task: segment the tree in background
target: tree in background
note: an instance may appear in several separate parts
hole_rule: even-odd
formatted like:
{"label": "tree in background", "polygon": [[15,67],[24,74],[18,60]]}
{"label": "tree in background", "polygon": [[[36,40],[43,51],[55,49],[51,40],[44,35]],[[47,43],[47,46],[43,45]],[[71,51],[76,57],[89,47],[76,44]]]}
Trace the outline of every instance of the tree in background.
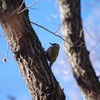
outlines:
{"label": "tree in background", "polygon": [[100,98],[100,84],[98,78],[95,73],[89,58],[89,52],[86,48],[86,46],[84,40],[84,32],[82,27],[81,14],[80,0],[58,0],[59,2],[61,16],[62,22],[62,28],[65,41],[64,42],[65,46],[65,50],[67,54],[71,65],[73,70],[74,76],[78,84],[81,89],[82,93],[84,97],[84,99],[89,100],[99,100]]}

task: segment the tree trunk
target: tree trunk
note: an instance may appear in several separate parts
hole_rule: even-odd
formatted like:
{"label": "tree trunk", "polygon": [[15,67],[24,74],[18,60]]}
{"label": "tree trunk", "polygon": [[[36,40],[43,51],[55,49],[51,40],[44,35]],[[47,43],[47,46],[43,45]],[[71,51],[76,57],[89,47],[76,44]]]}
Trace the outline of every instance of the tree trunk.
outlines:
{"label": "tree trunk", "polygon": [[84,41],[84,37],[81,18],[80,14],[81,12],[80,4],[80,0],[58,0],[60,8],[61,17],[62,21],[62,29],[65,41],[64,42],[65,46],[65,50],[68,56],[70,63],[72,67],[74,76],[80,88],[85,99],[86,100],[100,100],[100,84],[96,75],[90,61],[89,56],[89,52],[86,48],[85,42]]}
{"label": "tree trunk", "polygon": [[[13,52],[20,69],[21,73],[24,78],[30,92],[32,96],[32,99],[37,100],[65,100],[65,96],[62,89],[60,88],[59,84],[56,80],[51,71],[48,65],[45,53],[37,36],[30,23],[30,21],[28,15],[28,10],[22,11],[24,12],[19,13],[18,10],[20,11],[25,8],[25,4],[23,3],[22,7],[21,5],[23,0],[0,0],[0,22],[4,30],[5,34],[7,38],[12,51]],[[18,7],[20,8],[22,9],[18,9]]]}

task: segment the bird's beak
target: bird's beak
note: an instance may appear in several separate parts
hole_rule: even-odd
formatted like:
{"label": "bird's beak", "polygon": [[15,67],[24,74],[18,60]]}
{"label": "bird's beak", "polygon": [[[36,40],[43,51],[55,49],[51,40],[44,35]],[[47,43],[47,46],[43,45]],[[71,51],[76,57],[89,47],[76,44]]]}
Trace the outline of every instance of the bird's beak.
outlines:
{"label": "bird's beak", "polygon": [[48,44],[53,45],[53,43],[50,43]]}

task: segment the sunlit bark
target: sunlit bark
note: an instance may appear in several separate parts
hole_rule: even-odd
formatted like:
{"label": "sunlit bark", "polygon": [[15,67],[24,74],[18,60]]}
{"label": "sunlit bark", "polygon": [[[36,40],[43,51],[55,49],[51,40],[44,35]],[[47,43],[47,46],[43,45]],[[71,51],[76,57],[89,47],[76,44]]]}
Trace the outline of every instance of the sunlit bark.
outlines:
{"label": "sunlit bark", "polygon": [[86,46],[84,40],[84,34],[82,26],[81,16],[80,12],[81,14],[80,0],[58,0],[60,8],[60,11],[62,23],[62,29],[64,38],[67,42],[64,41],[65,46],[65,50],[68,56],[70,63],[72,67],[74,76],[80,88],[85,99],[86,100],[100,100],[100,84],[96,75],[90,61],[89,56],[89,52],[86,48]]}

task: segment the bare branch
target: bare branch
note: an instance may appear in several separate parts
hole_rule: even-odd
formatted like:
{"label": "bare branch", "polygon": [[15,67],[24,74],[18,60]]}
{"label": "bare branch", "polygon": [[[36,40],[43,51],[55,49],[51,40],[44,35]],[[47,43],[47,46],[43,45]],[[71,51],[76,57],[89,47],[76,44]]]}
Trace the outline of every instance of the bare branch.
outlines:
{"label": "bare branch", "polygon": [[18,12],[19,14],[26,10],[28,8],[29,8],[34,5],[41,0],[38,0],[36,1],[27,7]]}
{"label": "bare branch", "polygon": [[[38,0],[33,3],[27,7],[26,7],[23,9],[21,9],[25,1],[26,0],[23,0],[20,6],[13,12],[12,12],[11,16],[12,15],[16,12],[20,14],[21,13],[27,9],[34,5],[41,0]],[[21,10],[21,11],[20,12],[20,10]]]}
{"label": "bare branch", "polygon": [[23,0],[22,4],[19,6],[21,7],[19,7],[17,12],[19,12],[20,11],[23,4],[24,4],[25,0]]}
{"label": "bare branch", "polygon": [[85,47],[81,45],[83,45],[83,43],[82,43],[78,45],[74,45],[77,43],[79,43],[77,42],[81,39],[79,39],[75,42],[72,44],[67,41],[62,37],[56,34],[60,27],[60,25],[58,28],[56,32],[53,32],[46,28],[36,23],[32,22],[31,23],[49,32],[50,33],[51,33],[56,36],[63,40],[64,42],[69,44],[75,47]]}
{"label": "bare branch", "polygon": [[5,55],[2,60],[4,62],[8,61],[7,60],[7,56],[9,51],[9,44],[7,42],[7,47]]}

